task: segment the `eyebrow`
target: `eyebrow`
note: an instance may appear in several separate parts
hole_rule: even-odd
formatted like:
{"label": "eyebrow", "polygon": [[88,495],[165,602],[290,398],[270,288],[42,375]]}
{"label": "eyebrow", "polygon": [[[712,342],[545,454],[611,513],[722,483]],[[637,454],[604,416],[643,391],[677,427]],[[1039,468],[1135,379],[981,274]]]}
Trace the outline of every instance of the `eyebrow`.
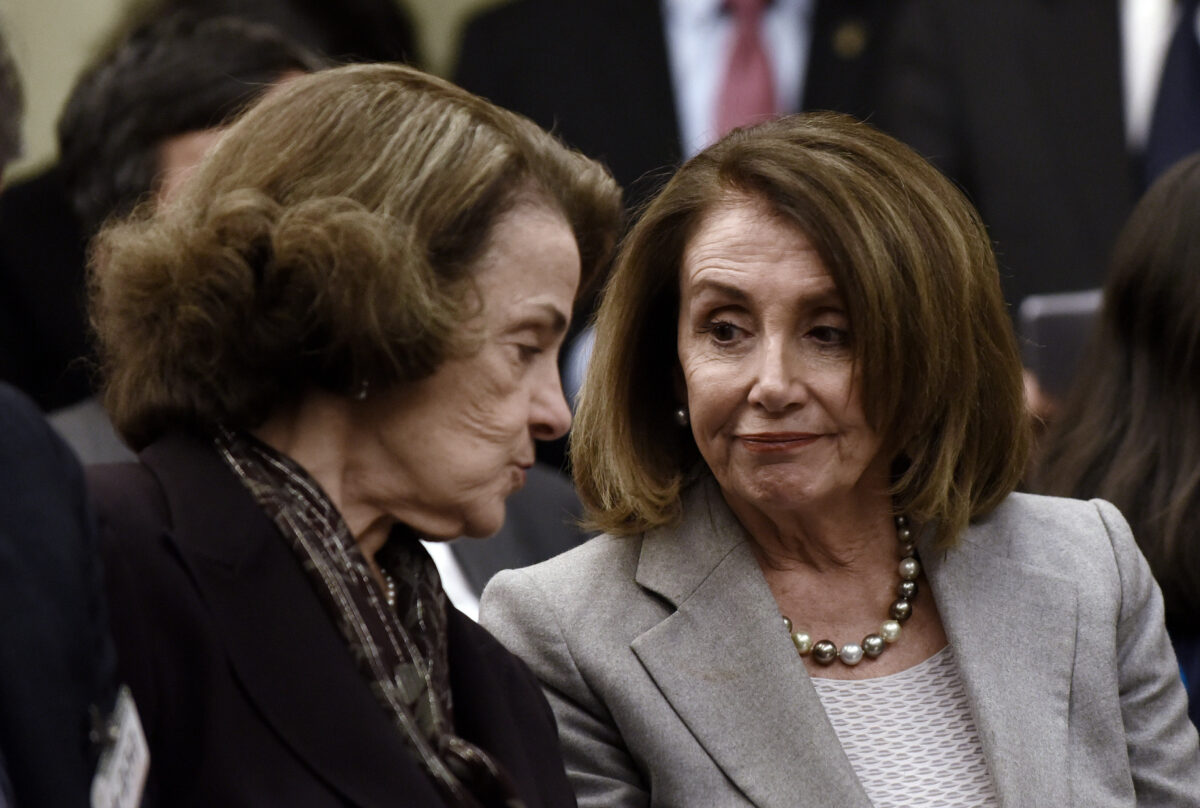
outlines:
{"label": "eyebrow", "polygon": [[[703,293],[715,293],[729,298],[736,303],[743,304],[751,299],[744,290],[734,285],[712,278],[702,277],[694,281],[692,299],[698,298]],[[831,281],[829,288],[812,297],[809,303],[823,309],[845,309],[845,303],[835,284]]]}
{"label": "eyebrow", "polygon": [[739,287],[714,279],[703,277],[692,283],[694,293],[690,296],[696,299],[701,293],[710,292],[717,293],[728,297],[738,302],[745,302],[749,299],[747,294]]}
{"label": "eyebrow", "polygon": [[569,321],[568,317],[560,310],[550,303],[539,303],[532,305],[537,313],[526,314],[509,329],[509,333],[531,328],[544,332],[556,337],[566,332]]}

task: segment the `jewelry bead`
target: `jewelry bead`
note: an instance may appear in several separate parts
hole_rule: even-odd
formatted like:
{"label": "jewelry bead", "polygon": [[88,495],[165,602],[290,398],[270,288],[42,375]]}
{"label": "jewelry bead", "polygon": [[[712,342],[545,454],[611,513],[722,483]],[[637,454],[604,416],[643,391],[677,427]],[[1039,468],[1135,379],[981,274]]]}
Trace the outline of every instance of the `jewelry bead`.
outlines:
{"label": "jewelry bead", "polygon": [[830,640],[821,640],[814,644],[812,651],[812,655],[815,661],[823,665],[827,665],[833,662],[837,658],[838,654],[836,646]]}
{"label": "jewelry bead", "polygon": [[843,663],[849,666],[857,665],[862,659],[864,654],[864,650],[860,645],[853,643],[845,643],[839,653],[839,657]]}
{"label": "jewelry bead", "polygon": [[396,605],[397,597],[397,588],[394,580],[390,574],[384,570],[380,569],[380,573],[384,580],[385,586],[385,604],[389,609],[394,610]]}
{"label": "jewelry bead", "polygon": [[898,599],[891,604],[889,611],[889,615],[895,620],[902,623],[911,617],[912,613],[912,607],[908,600],[902,599]]}
{"label": "jewelry bead", "polygon": [[887,645],[897,641],[901,633],[901,623],[909,619],[913,611],[912,601],[919,591],[916,581],[922,569],[916,556],[917,550],[906,516],[898,515],[894,518],[901,557],[898,568],[900,581],[896,588],[897,599],[889,607],[889,619],[882,623],[878,632],[866,635],[860,643],[847,643],[840,649],[831,641],[827,639],[814,642],[810,633],[802,629],[796,630],[791,620],[786,615],[781,615],[783,624],[799,656],[811,656],[819,664],[828,665],[839,659],[847,666],[857,665],[864,657],[877,658],[885,649]]}
{"label": "jewelry bead", "polygon": [[905,558],[899,562],[899,573],[901,578],[905,580],[915,580],[920,574],[920,565],[916,558]]}
{"label": "jewelry bead", "polygon": [[809,633],[802,631],[798,631],[791,634],[792,641],[799,655],[806,655],[813,650],[814,644],[812,637]]}

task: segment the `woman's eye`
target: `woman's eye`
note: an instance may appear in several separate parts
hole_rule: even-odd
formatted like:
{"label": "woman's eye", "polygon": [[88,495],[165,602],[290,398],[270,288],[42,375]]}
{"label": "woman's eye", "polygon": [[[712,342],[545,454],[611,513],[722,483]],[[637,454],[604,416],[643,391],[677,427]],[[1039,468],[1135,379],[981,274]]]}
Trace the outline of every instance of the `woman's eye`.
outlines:
{"label": "woman's eye", "polygon": [[737,335],[737,328],[730,323],[722,321],[718,321],[710,324],[707,330],[715,341],[721,343],[733,341]]}
{"label": "woman's eye", "polygon": [[819,343],[832,346],[843,346],[848,344],[850,335],[847,330],[831,326],[817,326],[809,331],[811,337]]}

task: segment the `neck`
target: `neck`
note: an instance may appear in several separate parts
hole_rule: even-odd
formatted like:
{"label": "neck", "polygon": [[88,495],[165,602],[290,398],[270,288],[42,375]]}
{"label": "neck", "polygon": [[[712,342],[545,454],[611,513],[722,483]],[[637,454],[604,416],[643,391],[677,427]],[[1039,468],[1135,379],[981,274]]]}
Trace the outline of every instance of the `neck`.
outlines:
{"label": "neck", "polygon": [[354,483],[353,463],[354,429],[354,403],[343,397],[321,392],[309,393],[297,406],[274,412],[263,425],[251,432],[255,437],[299,464],[320,486],[345,521],[350,533],[371,567],[375,567],[374,556],[386,541],[394,519],[360,495]]}
{"label": "neck", "polygon": [[836,575],[840,573],[858,574],[884,566],[890,568],[894,557],[895,531],[890,499],[884,491],[877,496],[849,498],[842,503],[821,503],[805,508],[774,510],[749,503],[729,501],[729,505],[751,537],[764,572],[803,570]]}

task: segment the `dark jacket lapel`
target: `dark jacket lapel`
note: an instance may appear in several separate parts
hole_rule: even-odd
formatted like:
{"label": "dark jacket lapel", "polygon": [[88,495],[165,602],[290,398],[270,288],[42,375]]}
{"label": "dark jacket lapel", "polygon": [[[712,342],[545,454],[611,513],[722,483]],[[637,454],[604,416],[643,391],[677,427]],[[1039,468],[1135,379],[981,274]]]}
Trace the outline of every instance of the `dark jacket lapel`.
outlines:
{"label": "dark jacket lapel", "polygon": [[158,442],[142,453],[142,460],[160,479],[173,523],[169,538],[178,549],[224,641],[234,673],[250,698],[282,740],[322,778],[356,805],[439,804],[439,797],[406,748],[401,737],[371,693],[339,633],[315,593],[299,563],[270,520],[207,444],[188,438],[174,437]]}

